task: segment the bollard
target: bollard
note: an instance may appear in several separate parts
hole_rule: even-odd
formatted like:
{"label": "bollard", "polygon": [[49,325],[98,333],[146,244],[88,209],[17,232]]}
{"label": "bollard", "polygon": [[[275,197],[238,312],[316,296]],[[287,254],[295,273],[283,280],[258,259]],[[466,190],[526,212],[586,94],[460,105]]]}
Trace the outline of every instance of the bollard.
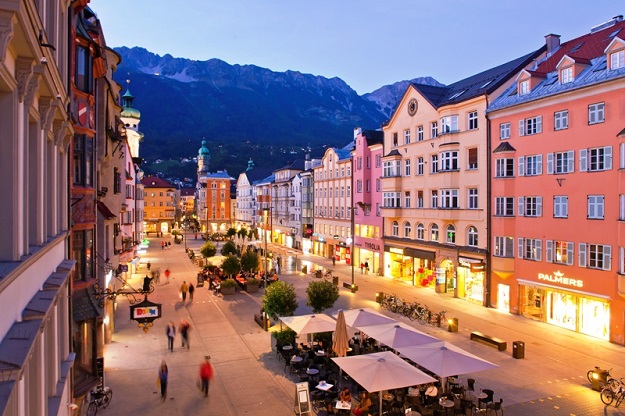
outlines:
{"label": "bollard", "polygon": [[448,319],[448,332],[458,332],[458,318],[450,318],[452,319]]}

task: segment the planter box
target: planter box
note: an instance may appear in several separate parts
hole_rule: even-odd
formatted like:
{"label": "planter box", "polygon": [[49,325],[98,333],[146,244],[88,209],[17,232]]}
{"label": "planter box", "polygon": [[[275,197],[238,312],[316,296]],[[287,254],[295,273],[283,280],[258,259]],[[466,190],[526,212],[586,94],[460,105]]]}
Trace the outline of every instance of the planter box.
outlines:
{"label": "planter box", "polygon": [[235,294],[236,290],[236,287],[221,287],[220,291],[222,295],[230,295]]}
{"label": "planter box", "polygon": [[250,283],[246,284],[246,289],[247,293],[254,293],[259,291],[259,285],[258,283],[252,284],[248,284]]}

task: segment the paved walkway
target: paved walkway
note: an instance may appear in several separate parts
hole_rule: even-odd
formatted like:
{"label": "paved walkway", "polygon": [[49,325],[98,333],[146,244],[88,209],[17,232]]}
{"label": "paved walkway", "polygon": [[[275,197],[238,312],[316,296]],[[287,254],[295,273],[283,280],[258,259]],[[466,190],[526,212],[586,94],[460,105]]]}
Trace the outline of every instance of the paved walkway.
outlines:
{"label": "paved walkway", "polygon": [[[206,414],[215,415],[292,415],[295,390],[293,379],[286,375],[271,346],[271,337],[253,321],[253,314],[259,311],[263,290],[252,294],[241,292],[227,297],[215,296],[204,287],[196,290],[194,301],[181,304],[178,289],[183,280],[196,282],[197,267],[186,256],[183,245],[173,245],[167,251],[160,248],[161,240],[171,241],[169,237],[150,239],[152,245],[142,257],[142,269],[134,278],[137,284],[144,274],[147,261],[163,270],[168,266],[172,272],[170,285],[166,284],[163,276],[149,300],[163,304],[163,315],[146,334],[129,320],[128,303],[124,297],[118,298],[113,342],[105,346],[106,383],[115,391],[112,405],[103,412],[115,414],[170,415]],[[334,269],[340,280],[340,297],[330,314],[340,309],[363,307],[380,308],[375,299],[375,292],[397,293],[407,300],[416,300],[436,311],[445,309],[448,317],[458,317],[460,330],[454,333],[419,324],[385,310],[381,312],[414,326],[418,329],[452,343],[496,364],[499,368],[470,375],[476,379],[476,388],[492,388],[495,392],[495,400],[504,399],[505,416],[546,415],[580,416],[585,415],[625,415],[613,406],[604,406],[586,379],[586,372],[596,365],[612,369],[615,377],[625,376],[624,362],[625,348],[559,328],[472,304],[432,290],[419,288],[385,278],[354,272],[359,289],[355,295],[341,286],[343,282],[351,282],[351,268],[343,264],[332,265],[331,261],[313,256],[298,256],[298,265],[303,261]],[[173,353],[168,351],[165,328],[169,319],[178,324],[183,317],[191,323],[190,350],[182,349],[178,337]],[[208,400],[203,397],[196,386],[200,362],[205,355],[211,355],[215,373]],[[286,271],[280,278],[293,284],[298,294],[299,307],[296,314],[312,313],[305,305],[305,290],[312,276]],[[469,340],[469,334],[476,329],[508,341],[508,351],[501,351]],[[158,367],[163,359],[167,362],[170,372],[168,401],[160,402],[156,381]],[[511,357],[512,341],[525,341],[525,360]],[[199,249],[202,240],[188,240],[189,247]],[[460,378],[463,382],[469,375]]]}

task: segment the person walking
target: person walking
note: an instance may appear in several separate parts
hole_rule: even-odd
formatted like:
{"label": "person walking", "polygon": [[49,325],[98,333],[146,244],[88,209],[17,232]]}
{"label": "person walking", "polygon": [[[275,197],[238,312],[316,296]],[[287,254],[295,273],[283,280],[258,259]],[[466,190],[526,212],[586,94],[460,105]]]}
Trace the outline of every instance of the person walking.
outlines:
{"label": "person walking", "polygon": [[188,289],[190,301],[192,302],[193,300],[194,293],[195,289],[193,284],[191,283],[189,283]]}
{"label": "person walking", "polygon": [[147,263],[147,269],[149,272],[151,268],[151,264],[149,260]]}
{"label": "person walking", "polygon": [[173,352],[174,340],[176,331],[174,323],[170,320],[166,329],[166,333],[168,340],[168,349],[172,352]]}
{"label": "person walking", "polygon": [[165,246],[165,242],[163,241],[161,241],[161,246],[162,250],[163,250]]}
{"label": "person walking", "polygon": [[332,263],[334,267],[336,263],[336,256],[333,255],[332,258]]}
{"label": "person walking", "polygon": [[163,360],[160,366],[158,374],[158,381],[160,385],[161,395],[161,400],[165,402],[167,394],[168,374],[168,368],[165,361]]}
{"label": "person walking", "polygon": [[183,281],[182,286],[181,284],[180,290],[182,297],[182,301],[184,302],[186,301],[186,297],[188,290],[188,286],[186,283],[186,281]]}
{"label": "person walking", "polygon": [[183,320],[181,320],[179,330],[181,335],[182,347],[183,348],[184,348],[186,344],[187,349],[190,349],[190,345],[188,335],[190,329],[190,325],[187,321]]}
{"label": "person walking", "polygon": [[200,376],[202,388],[202,393],[203,391],[205,397],[208,397],[209,383],[213,376],[213,369],[210,363],[210,356],[205,356],[205,361],[201,364],[200,369]]}
{"label": "person walking", "polygon": [[364,263],[360,263],[361,273],[362,274],[364,274]]}
{"label": "person walking", "polygon": [[157,268],[156,270],[152,272],[153,274],[154,279],[155,283],[160,283],[160,270]]}
{"label": "person walking", "polygon": [[164,272],[167,282],[168,285],[170,283],[169,279],[170,275],[170,270],[167,268]]}
{"label": "person walking", "polygon": [[365,270],[365,274],[368,274],[369,270],[369,264],[367,260],[366,260],[364,264]]}

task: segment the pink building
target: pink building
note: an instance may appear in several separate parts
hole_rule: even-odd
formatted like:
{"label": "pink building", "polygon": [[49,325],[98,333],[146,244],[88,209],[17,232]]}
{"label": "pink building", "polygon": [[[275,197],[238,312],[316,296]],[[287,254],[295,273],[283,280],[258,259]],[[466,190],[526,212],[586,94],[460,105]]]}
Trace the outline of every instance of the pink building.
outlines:
{"label": "pink building", "polygon": [[352,152],[353,168],[353,204],[355,208],[354,223],[354,260],[357,267],[361,264],[368,265],[370,269],[365,273],[376,273],[377,269],[383,270],[384,246],[381,239],[383,223],[383,219],[381,215],[382,195],[380,187],[380,179],[382,175],[382,167],[381,158],[383,154],[383,145],[384,135],[382,131],[367,130],[363,131],[358,127],[354,132],[355,147]]}
{"label": "pink building", "polygon": [[611,21],[593,28],[588,34],[561,44],[558,35],[547,35],[547,57],[530,70],[521,71],[514,84],[488,106],[488,116],[491,121],[492,217],[491,235],[492,247],[491,305],[502,310],[620,344],[625,344],[625,176],[625,150],[623,98],[625,94],[625,23],[621,15]]}

